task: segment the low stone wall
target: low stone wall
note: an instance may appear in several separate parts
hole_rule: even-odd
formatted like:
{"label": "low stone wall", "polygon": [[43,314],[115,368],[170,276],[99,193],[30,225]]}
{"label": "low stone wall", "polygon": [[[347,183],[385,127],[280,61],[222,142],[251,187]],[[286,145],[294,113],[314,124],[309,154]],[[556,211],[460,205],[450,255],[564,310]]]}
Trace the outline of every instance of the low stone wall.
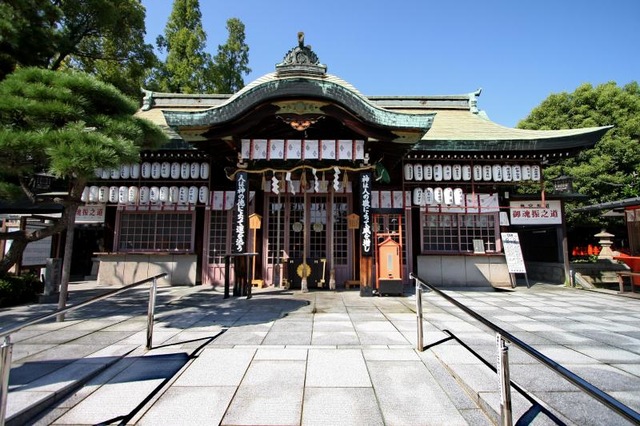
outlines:
{"label": "low stone wall", "polygon": [[603,286],[614,287],[618,286],[617,271],[629,271],[630,269],[626,264],[618,262],[614,260],[601,259],[594,263],[571,263],[571,269],[576,273],[578,273],[591,284],[595,286]]}
{"label": "low stone wall", "polygon": [[417,274],[434,286],[457,287],[475,287],[479,286],[494,287],[510,287],[511,285],[508,269],[504,256],[484,256],[426,255],[417,257]]}
{"label": "low stone wall", "polygon": [[123,286],[163,273],[167,273],[169,277],[163,278],[173,285],[196,285],[196,278],[197,256],[193,254],[121,254],[101,253],[96,256],[100,262],[97,279],[98,285],[113,286]]}
{"label": "low stone wall", "polygon": [[537,281],[558,284],[564,284],[566,280],[564,268],[564,263],[546,262],[525,262],[525,266],[527,270],[527,276],[530,281]]}

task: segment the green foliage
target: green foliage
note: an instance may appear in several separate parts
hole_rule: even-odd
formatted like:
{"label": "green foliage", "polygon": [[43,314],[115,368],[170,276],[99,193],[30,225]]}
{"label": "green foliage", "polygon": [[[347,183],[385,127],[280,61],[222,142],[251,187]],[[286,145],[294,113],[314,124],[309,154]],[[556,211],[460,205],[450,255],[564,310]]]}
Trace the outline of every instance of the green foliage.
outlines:
{"label": "green foliage", "polygon": [[6,275],[0,277],[0,308],[35,302],[38,300],[38,294],[43,292],[43,285],[34,274],[25,274],[21,276]]}
{"label": "green foliage", "polygon": [[[636,81],[621,87],[612,81],[595,87],[589,84],[580,85],[573,93],[552,94],[533,110],[527,118],[518,124],[518,128],[543,130],[604,126],[611,125],[615,126],[591,149],[582,151],[577,157],[565,160],[546,168],[545,177],[548,192],[552,190],[551,181],[562,174],[573,177],[574,190],[589,197],[580,204],[592,204],[639,196],[640,190],[640,87]],[[574,209],[579,205],[575,202],[567,203],[567,213],[568,223],[572,225],[582,224],[603,225],[597,213],[591,215],[575,214]]]}
{"label": "green foliage", "polygon": [[0,81],[18,66],[25,67],[33,66],[55,70],[64,69],[74,69],[90,73],[103,81],[110,83],[131,97],[140,99],[140,88],[147,69],[157,62],[152,46],[144,43],[145,27],[145,9],[138,0],[67,0],[63,1],[39,0],[10,0],[0,5],[0,69]]}
{"label": "green foliage", "polygon": [[234,93],[239,90],[244,86],[243,74],[247,74],[252,71],[248,66],[249,58],[248,60],[249,48],[245,42],[245,26],[238,18],[232,18],[227,21],[226,27],[229,34],[226,44],[218,46],[218,52],[214,59],[215,63],[215,86],[218,93]]}

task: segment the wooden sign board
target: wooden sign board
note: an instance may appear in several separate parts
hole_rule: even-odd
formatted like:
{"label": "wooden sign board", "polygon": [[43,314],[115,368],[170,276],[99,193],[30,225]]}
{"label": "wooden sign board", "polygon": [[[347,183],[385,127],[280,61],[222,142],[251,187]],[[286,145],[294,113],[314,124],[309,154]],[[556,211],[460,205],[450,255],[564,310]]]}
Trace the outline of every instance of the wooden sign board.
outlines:
{"label": "wooden sign board", "polygon": [[526,270],[523,258],[518,233],[501,233],[502,242],[509,273],[522,273],[526,274]]}

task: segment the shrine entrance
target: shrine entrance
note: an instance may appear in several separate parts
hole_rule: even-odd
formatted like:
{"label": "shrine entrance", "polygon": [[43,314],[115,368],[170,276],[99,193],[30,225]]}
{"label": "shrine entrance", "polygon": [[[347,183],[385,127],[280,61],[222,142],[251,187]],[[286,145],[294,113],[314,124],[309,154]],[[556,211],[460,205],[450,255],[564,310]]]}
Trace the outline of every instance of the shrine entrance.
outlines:
{"label": "shrine entrance", "polygon": [[347,217],[351,209],[351,194],[303,194],[293,195],[289,194],[269,195],[266,199],[264,216],[265,220],[265,234],[263,239],[264,267],[265,283],[277,286],[283,286],[287,284],[292,288],[301,288],[302,277],[306,274],[308,289],[329,288],[331,270],[334,269],[336,283],[343,283],[349,276],[351,257],[351,239],[348,232]]}

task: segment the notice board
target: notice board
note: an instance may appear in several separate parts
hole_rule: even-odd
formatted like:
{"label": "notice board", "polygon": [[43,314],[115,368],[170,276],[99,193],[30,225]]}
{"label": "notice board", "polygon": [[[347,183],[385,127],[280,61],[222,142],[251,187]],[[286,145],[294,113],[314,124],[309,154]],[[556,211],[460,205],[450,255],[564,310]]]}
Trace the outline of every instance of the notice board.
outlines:
{"label": "notice board", "polygon": [[526,271],[518,235],[517,233],[501,233],[502,242],[509,273],[522,273],[526,274]]}

